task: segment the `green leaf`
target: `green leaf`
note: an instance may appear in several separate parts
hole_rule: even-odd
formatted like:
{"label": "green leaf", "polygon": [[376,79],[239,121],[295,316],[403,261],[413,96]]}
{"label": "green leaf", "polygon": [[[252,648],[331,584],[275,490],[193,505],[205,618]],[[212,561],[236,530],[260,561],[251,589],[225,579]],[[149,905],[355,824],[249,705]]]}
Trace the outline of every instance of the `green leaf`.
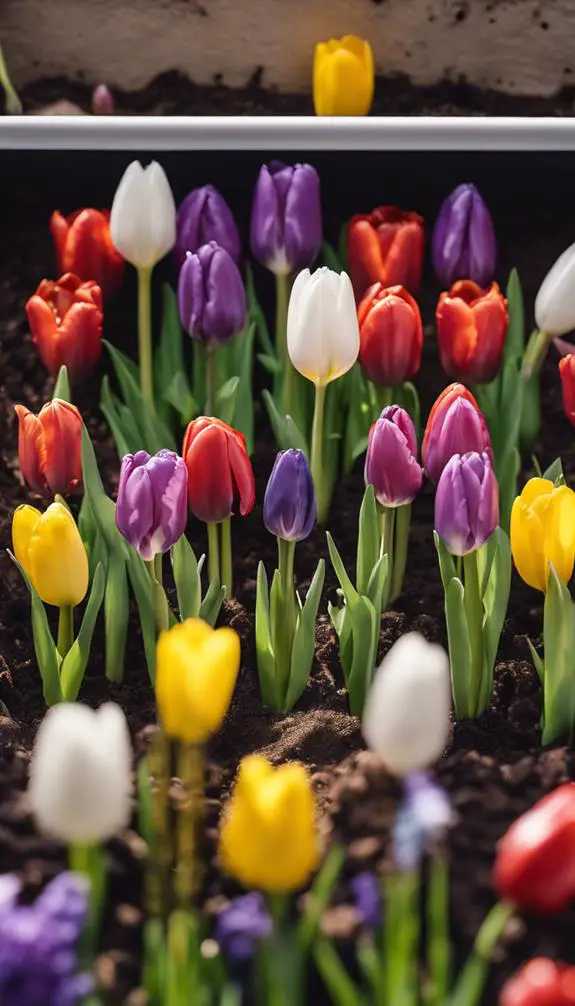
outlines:
{"label": "green leaf", "polygon": [[344,472],[349,472],[352,468],[355,461],[367,448],[367,441],[371,420],[371,409],[369,399],[367,383],[357,362],[342,380],[346,381],[347,399],[347,411],[344,440],[343,459],[343,466]]}
{"label": "green leaf", "polygon": [[555,487],[559,487],[565,485],[566,483],[563,470],[562,459],[559,457],[552,462],[542,475],[541,477],[554,483]]}
{"label": "green leaf", "polygon": [[182,621],[188,618],[195,618],[199,616],[201,601],[201,579],[197,560],[193,549],[186,536],[182,535],[178,541],[170,550],[170,556],[176,589],[180,617]]}
{"label": "green leaf", "polygon": [[55,384],[52,398],[61,400],[70,403],[72,403],[71,391],[67,367],[63,364],[60,368]]}
{"label": "green leaf", "polygon": [[82,431],[82,461],[84,492],[89,504],[98,529],[102,535],[110,552],[117,548],[127,554],[128,546],[116,526],[115,519],[115,506],[111,499],[106,495],[99,472],[93,446],[87,430],[84,424]]}
{"label": "green leaf", "polygon": [[320,250],[320,259],[321,263],[336,272],[340,274],[343,268],[336,250],[325,240]]}
{"label": "green leaf", "polygon": [[45,607],[28,576],[12,552],[8,549],[8,554],[19,570],[28,588],[31,598],[31,618],[34,649],[43,684],[43,694],[47,707],[62,701],[62,695],[59,672],[59,658],[56,646],[49,628]]}
{"label": "green leaf", "polygon": [[136,599],[142,632],[146,660],[150,679],[153,685],[155,678],[156,634],[152,584],[151,580],[142,560],[133,548],[127,548],[127,567],[130,583]]}
{"label": "green leaf", "polygon": [[[141,437],[137,430],[135,438],[133,436],[134,430],[129,431],[125,430],[120,413],[119,403],[111,391],[109,379],[105,374],[101,384],[100,407],[109,427],[116,446],[117,452],[120,459],[129,453],[135,453],[138,449],[137,443],[141,443]],[[133,424],[133,416],[129,415]]]}
{"label": "green leaf", "polygon": [[445,611],[447,626],[453,700],[457,719],[469,718],[470,713],[470,705],[473,701],[472,688],[472,653],[464,603],[464,589],[461,580],[454,576],[447,584],[445,588]]}
{"label": "green leaf", "polygon": [[124,676],[125,654],[130,611],[130,604],[127,571],[127,563],[125,553],[114,549],[109,555],[105,569],[106,577],[104,603],[105,631],[105,675],[112,683],[122,683]]}
{"label": "green leaf", "polygon": [[537,673],[540,682],[542,686],[544,685],[545,675],[545,669],[544,662],[537,652],[530,639],[528,637],[527,642],[529,647],[535,669]]}
{"label": "green leaf", "polygon": [[316,620],[325,577],[325,561],[320,558],[306,597],[305,602],[298,616],[292,647],[289,684],[285,703],[284,710],[291,710],[303,692],[305,688],[310,675],[314,656],[316,636]]}
{"label": "green leaf", "polygon": [[239,384],[239,377],[235,376],[229,379],[226,383],[217,390],[215,401],[215,414],[224,422],[231,426],[233,420],[236,407],[236,401]]}
{"label": "green leaf", "polygon": [[191,391],[187,380],[182,370],[178,371],[164,387],[161,394],[164,400],[168,403],[178,412],[182,424],[187,424],[193,416],[198,414],[200,410],[198,404]]}
{"label": "green leaf", "polygon": [[362,500],[359,517],[356,575],[357,592],[366,594],[370,578],[380,556],[381,546],[381,540],[378,515],[373,486],[367,484]]}
{"label": "green leaf", "polygon": [[275,660],[272,641],[270,615],[268,584],[264,563],[260,560],[258,565],[256,598],[255,627],[256,653],[261,697],[263,705],[275,706]]}
{"label": "green leaf", "polygon": [[157,407],[161,409],[164,422],[169,421],[169,410],[162,408],[162,402],[170,404],[178,411],[183,422],[187,421],[194,412],[193,408],[188,412],[189,402],[193,400],[184,373],[183,331],[180,322],[176,293],[168,283],[164,283],[162,289],[162,325],[160,339],[155,356],[154,365]]}
{"label": "green leaf", "polygon": [[302,954],[306,954],[310,949],[317,934],[324,914],[329,904],[335,886],[338,881],[346,859],[346,851],[344,847],[338,844],[333,844],[329,850],[313,882],[309,895],[306,899],[304,911],[297,927],[296,936]]}
{"label": "green leaf", "polygon": [[239,357],[239,385],[237,390],[235,411],[232,425],[244,434],[246,441],[246,447],[249,455],[253,454],[254,444],[254,400],[252,384],[255,330],[255,323],[251,323],[237,338],[237,350]]}
{"label": "green leaf", "polygon": [[517,269],[513,268],[508,279],[506,294],[508,305],[509,320],[504,349],[504,360],[515,360],[521,363],[525,344],[525,333],[524,302],[521,284]]}
{"label": "green leaf", "polygon": [[76,701],[90,655],[92,638],[98,614],[103,600],[106,583],[106,579],[103,566],[98,564],[78,635],[62,662],[60,672],[62,696],[65,701]]}
{"label": "green leaf", "polygon": [[389,557],[387,553],[381,556],[373,569],[367,586],[366,595],[373,605],[376,613],[381,613],[383,609],[383,601],[386,584],[389,573]]}
{"label": "green leaf", "polygon": [[[491,537],[495,544],[494,557],[483,598],[484,615],[483,626],[485,657],[491,683],[501,634],[507,613],[510,590],[512,565],[509,537],[502,528],[497,528]],[[484,674],[484,678],[487,688],[487,678]],[[491,694],[491,686],[488,693]]]}
{"label": "green leaf", "polygon": [[433,534],[434,542],[439,561],[440,573],[444,590],[445,591],[449,582],[456,576],[456,570],[453,557],[446,547],[438,532],[434,530]]}
{"label": "green leaf", "polygon": [[283,450],[291,448],[296,448],[304,451],[307,457],[309,455],[309,450],[305,439],[293,421],[290,416],[282,417],[277,408],[275,402],[268,389],[264,389],[262,393],[268,412],[278,447]]}
{"label": "green leaf", "polygon": [[[209,585],[205,596],[200,606],[199,617],[206,621],[210,626],[214,627],[218,617],[221,607],[226,595],[226,590],[225,586],[220,586],[218,579],[214,577]],[[197,568],[200,570],[203,563],[204,556],[203,555]]]}
{"label": "green leaf", "polygon": [[253,280],[253,274],[249,263],[246,269],[246,292],[247,296],[249,317],[254,321],[258,339],[265,355],[273,359],[276,358],[275,348],[270,337],[265,315],[257,298]]}
{"label": "green leaf", "polygon": [[367,597],[359,594],[357,602],[350,611],[352,627],[353,659],[348,681],[349,704],[352,715],[361,716],[365,702],[366,695],[373,676],[379,638],[380,615]]}
{"label": "green leaf", "polygon": [[350,580],[334,541],[330,533],[326,532],[329,553],[332,564],[344,595],[346,604],[351,608],[358,602],[360,596]]}
{"label": "green leaf", "polygon": [[283,369],[281,361],[277,357],[262,353],[258,353],[256,359],[261,363],[265,370],[274,375],[282,373]]}
{"label": "green leaf", "polygon": [[142,435],[142,445],[151,453],[155,453],[163,448],[175,450],[175,441],[171,432],[160,419],[151,414],[144,401],[137,379],[134,374],[133,364],[127,357],[108,342],[103,340],[111,357],[116,375],[121,388],[125,404],[134,417],[136,423]]}
{"label": "green leaf", "polygon": [[544,608],[544,671],[543,696],[544,706],[542,743],[546,745],[563,738],[572,739],[575,732],[575,687],[573,677],[573,665],[575,650],[575,611],[567,586],[557,574],[553,564],[550,564],[550,573]]}
{"label": "green leaf", "polygon": [[416,387],[412,382],[407,381],[402,384],[401,393],[404,408],[412,418],[418,438],[419,439],[421,435],[421,409],[419,397]]}

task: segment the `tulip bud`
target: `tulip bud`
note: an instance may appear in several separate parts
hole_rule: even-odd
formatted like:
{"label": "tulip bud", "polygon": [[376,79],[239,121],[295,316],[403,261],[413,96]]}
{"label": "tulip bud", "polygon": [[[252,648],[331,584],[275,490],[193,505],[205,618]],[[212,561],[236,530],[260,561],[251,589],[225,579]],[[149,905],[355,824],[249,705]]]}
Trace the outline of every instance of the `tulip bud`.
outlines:
{"label": "tulip bud", "polygon": [[544,797],[513,823],[498,844],[493,876],[493,881],[500,898],[512,902],[520,908],[543,915],[551,915],[562,911],[575,896],[575,783],[567,782]]}
{"label": "tulip bud", "polygon": [[551,337],[563,336],[575,328],[575,244],[571,244],[559,257],[545,277],[538,292],[535,302],[535,318],[538,329]]}
{"label": "tulip bud", "polygon": [[376,423],[370,427],[365,466],[365,483],[373,485],[376,498],[381,505],[387,507],[397,507],[412,502],[422,486],[423,472],[417,461],[417,440],[414,426],[409,414],[397,406],[389,406],[384,409]]}
{"label": "tulip bud", "polygon": [[183,266],[187,252],[195,252],[201,247],[215,241],[217,245],[226,250],[239,267],[241,259],[241,243],[236,223],[228,204],[218,190],[211,185],[205,185],[190,192],[179,206],[176,219],[177,235],[174,255],[178,271]]}
{"label": "tulip bud", "polygon": [[133,161],[126,170],[115,193],[111,212],[110,223],[112,240],[116,248],[126,260],[139,269],[153,268],[174,246],[176,239],[176,209],[172,192],[164,170],[157,162],[153,161],[145,168],[137,161]]}
{"label": "tulip bud", "polygon": [[452,456],[469,452],[486,453],[491,460],[492,454],[489,433],[485,420],[473,395],[462,384],[453,384],[444,389],[433,405],[429,415],[422,444],[422,460],[427,475],[436,484],[445,466]]}
{"label": "tulip bud", "polygon": [[568,354],[559,361],[559,369],[562,386],[563,407],[566,415],[571,424],[575,426],[575,356]]}
{"label": "tulip bud", "polygon": [[188,251],[179,275],[178,288],[178,298],[180,318],[183,327],[191,337],[208,344],[221,344],[228,341],[245,327],[247,309],[244,285],[238,267],[226,250],[213,241],[193,253]]}
{"label": "tulip bud", "polygon": [[546,591],[551,562],[560,579],[567,583],[571,577],[575,560],[575,492],[566,486],[556,488],[551,480],[540,478],[532,478],[525,485],[520,495],[514,500],[511,512],[510,534],[512,555],[519,574],[525,582],[535,589]]}
{"label": "tulip bud", "polygon": [[308,537],[316,523],[316,500],[312,476],[304,452],[297,449],[291,449],[278,453],[265,491],[263,511],[263,518],[266,529],[272,534],[287,541],[300,541]]}
{"label": "tulip bud", "polygon": [[344,272],[339,274],[323,266],[312,274],[306,269],[299,273],[293,285],[289,303],[287,323],[287,346],[290,359],[294,367],[304,376],[318,386],[326,385],[346,373],[357,360],[359,349],[359,329],[352,287],[348,275]]}
{"label": "tulip bud", "polygon": [[74,274],[65,274],[57,283],[44,279],[26,305],[26,311],[33,339],[43,363],[53,377],[57,376],[62,365],[66,365],[71,382],[79,382],[87,377],[99,359],[101,352],[102,322],[102,291],[94,281],[83,282]]}
{"label": "tulip bud", "polygon": [[374,86],[374,66],[373,55],[369,42],[351,34],[338,39],[331,39],[324,43],[318,43],[315,48],[313,71],[313,97],[316,116],[364,116],[368,114],[373,100]]}
{"label": "tulip bud", "polygon": [[208,523],[219,523],[237,511],[244,517],[252,511],[255,501],[255,484],[252,466],[246,449],[244,436],[219,419],[202,416],[192,421],[186,430],[182,454],[188,470],[188,497],[190,510],[199,519]]}
{"label": "tulip bud", "polygon": [[221,828],[219,850],[224,869],[248,888],[255,887],[271,893],[287,893],[303,886],[317,865],[319,857],[319,846],[315,820],[315,806],[309,776],[303,766],[296,764],[286,764],[275,768],[262,756],[252,755],[242,759],[232,795],[228,803]]}
{"label": "tulip bud", "polygon": [[240,638],[233,629],[225,627],[214,630],[203,620],[190,618],[162,633],[158,641],[156,659],[156,696],[160,720],[167,735],[187,743],[204,744],[220,727],[229,707],[240,666]]}
{"label": "tulip bud", "polygon": [[77,605],[84,599],[88,588],[89,572],[86,550],[73,517],[65,505],[56,502],[51,504],[44,513],[28,505],[19,506],[13,513],[12,536],[15,557],[29,578],[37,593],[45,603],[60,607]]}
{"label": "tulip bud", "polygon": [[179,539],[185,531],[187,520],[187,497],[188,473],[184,461],[174,452],[164,449],[152,457],[145,451],[126,455],[122,461],[115,515],[117,528],[146,562],[152,560],[156,554],[168,551]]}
{"label": "tulip bud", "polygon": [[91,101],[93,115],[114,115],[116,111],[114,98],[110,90],[106,84],[98,84],[93,91]]}
{"label": "tulip bud", "polygon": [[499,1006],[575,1006],[575,967],[569,967],[544,957],[532,959],[525,964],[503,986],[499,1000]]}
{"label": "tulip bud", "polygon": [[360,343],[359,362],[367,377],[380,387],[395,387],[412,378],[419,368],[423,341],[423,328],[418,305],[407,291],[399,285],[385,289],[381,283],[376,283],[368,291],[358,307],[358,317],[360,329]]}
{"label": "tulip bud", "polygon": [[453,378],[484,383],[493,380],[499,370],[508,324],[507,302],[496,283],[492,283],[488,290],[483,290],[475,283],[469,280],[456,282],[449,291],[441,294],[436,311],[436,317],[440,357],[443,368]]}
{"label": "tulip bud", "polygon": [[369,214],[355,215],[349,224],[347,244],[349,267],[356,300],[360,301],[369,287],[379,281],[383,287],[402,285],[413,294],[417,294],[420,285],[423,262],[424,240],[423,219],[416,213],[403,211],[395,206],[381,206]]}
{"label": "tulip bud", "polygon": [[83,424],[81,415],[75,406],[59,399],[54,399],[44,405],[37,417],[23,405],[15,405],[19,426],[18,452],[21,474],[34,493],[44,496],[64,495],[74,490],[82,480],[81,441]]}
{"label": "tulip bud", "polygon": [[105,296],[115,293],[121,285],[124,272],[124,260],[113,244],[110,232],[110,212],[93,209],[82,209],[66,217],[58,211],[53,212],[50,221],[50,228],[56,252],[59,274],[72,273],[85,281],[93,281],[99,286]]}
{"label": "tulip bud", "polygon": [[451,696],[449,663],[446,653],[439,645],[428,643],[421,635],[412,632],[402,635],[392,647],[377,670],[367,696],[363,714],[362,729],[367,744],[382,760],[390,773],[400,776],[427,769],[443,752],[447,743],[450,725]]}
{"label": "tulip bud", "polygon": [[437,486],[435,502],[435,528],[453,556],[463,556],[484,544],[494,531],[499,521],[499,506],[498,487],[489,456],[485,453],[469,452],[463,455],[455,454],[444,468]]}
{"label": "tulip bud", "polygon": [[67,843],[97,844],[108,840],[127,827],[131,816],[132,760],[130,740],[125,717],[120,707],[108,702],[95,711],[79,703],[63,703],[48,711],[38,730],[31,761],[28,796],[38,827],[48,835]]}
{"label": "tulip bud", "polygon": [[495,273],[497,260],[497,247],[491,215],[477,188],[472,183],[464,183],[455,188],[442,204],[434,228],[431,253],[434,270],[441,284],[450,285],[460,279],[470,279],[483,288],[491,282]]}
{"label": "tulip bud", "polygon": [[260,171],[253,199],[250,237],[252,254],[257,261],[276,275],[286,275],[310,267],[318,254],[323,240],[319,178],[315,169],[309,164],[286,165],[282,162],[274,161],[267,165],[263,165]]}

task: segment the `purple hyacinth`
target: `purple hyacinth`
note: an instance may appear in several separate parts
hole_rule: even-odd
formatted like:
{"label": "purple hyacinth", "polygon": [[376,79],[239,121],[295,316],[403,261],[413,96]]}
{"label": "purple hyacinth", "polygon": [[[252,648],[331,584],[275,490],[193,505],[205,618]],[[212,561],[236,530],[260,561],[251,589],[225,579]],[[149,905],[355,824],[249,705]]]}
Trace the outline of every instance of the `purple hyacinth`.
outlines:
{"label": "purple hyacinth", "polygon": [[260,892],[253,892],[237,898],[218,916],[216,930],[216,939],[224,953],[235,962],[247,961],[253,957],[257,943],[268,938],[272,934],[273,925],[272,920],[267,910],[265,900]]}
{"label": "purple hyacinth", "polygon": [[222,195],[211,185],[205,185],[190,192],[179,206],[176,219],[177,235],[174,253],[177,269],[181,269],[187,252],[196,252],[200,247],[213,241],[226,250],[238,266],[241,261],[241,244],[237,226],[231,210]]}
{"label": "purple hyacinth", "polygon": [[448,795],[426,773],[418,772],[406,776],[404,780],[404,797],[399,809],[393,829],[393,858],[398,870],[405,872],[418,868],[423,854],[430,846],[439,841],[453,820],[453,814]]}
{"label": "purple hyacinth", "polygon": [[462,556],[477,549],[486,542],[499,523],[498,485],[489,456],[485,453],[470,452],[463,455],[455,454],[443,470],[436,490],[435,507],[435,528],[453,555]]}
{"label": "purple hyacinth", "polygon": [[485,453],[491,461],[492,451],[489,432],[483,414],[466,399],[461,396],[453,400],[446,410],[440,409],[434,419],[428,436],[424,442],[423,461],[426,473],[434,483],[438,482],[442,472],[449,460],[456,454],[465,454],[470,452]]}
{"label": "purple hyacinth", "polygon": [[145,451],[126,455],[122,461],[115,515],[117,528],[144,560],[149,561],[157,554],[166,552],[176,543],[184,532],[187,521],[187,495],[188,473],[184,461],[174,452],[163,449],[152,457]]}
{"label": "purple hyacinth", "polygon": [[18,905],[20,883],[14,875],[0,876],[0,1001],[3,1006],[76,1006],[91,992],[94,983],[90,974],[77,974],[78,962],[77,946],[86,920],[89,903],[89,889],[87,881],[79,875],[66,872],[53,879],[32,905]]}
{"label": "purple hyacinth", "polygon": [[373,485],[375,496],[380,504],[387,507],[396,507],[412,502],[421,488],[423,476],[422,469],[417,460],[417,440],[414,425],[408,413],[396,405],[385,407],[376,423],[370,428],[365,466],[365,483]]}
{"label": "purple hyacinth", "polygon": [[355,909],[362,923],[366,928],[375,929],[382,922],[382,901],[381,884],[376,875],[368,871],[357,874],[350,882],[350,888],[352,895]]}
{"label": "purple hyacinth", "polygon": [[285,275],[310,267],[318,254],[323,240],[319,177],[315,169],[309,164],[287,165],[277,160],[261,167],[255,190],[251,220],[251,249],[255,259],[276,275]]}
{"label": "purple hyacinth", "polygon": [[263,508],[263,518],[265,526],[270,533],[288,541],[300,541],[309,536],[316,522],[316,499],[312,476],[304,452],[298,449],[291,449],[278,453],[266,487]]}
{"label": "purple hyacinth", "polygon": [[179,274],[178,289],[178,303],[181,323],[190,336],[205,343],[225,343],[245,327],[247,309],[245,290],[240,272],[233,259],[227,251],[213,241],[201,247],[194,253],[188,252]]}
{"label": "purple hyacinth", "polygon": [[434,270],[441,283],[448,287],[457,279],[471,279],[483,287],[491,282],[495,274],[497,259],[497,248],[491,215],[477,188],[472,183],[464,183],[456,188],[445,200],[440,209],[433,233],[431,253]]}

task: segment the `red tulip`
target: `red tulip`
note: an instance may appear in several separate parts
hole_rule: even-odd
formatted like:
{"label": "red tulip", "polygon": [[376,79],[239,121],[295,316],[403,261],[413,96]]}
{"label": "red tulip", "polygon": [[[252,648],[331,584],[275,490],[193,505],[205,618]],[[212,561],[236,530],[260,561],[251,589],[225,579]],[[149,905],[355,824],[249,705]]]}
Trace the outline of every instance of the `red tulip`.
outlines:
{"label": "red tulip", "polygon": [[202,416],[192,421],[186,430],[182,454],[188,469],[188,497],[190,510],[199,519],[207,523],[221,522],[239,509],[240,515],[245,516],[252,510],[255,502],[255,486],[253,470],[246,448],[243,434],[235,430],[219,419]]}
{"label": "red tulip", "polygon": [[36,493],[47,497],[71,492],[82,481],[81,442],[83,421],[78,409],[73,405],[59,399],[54,399],[43,406],[38,416],[22,405],[15,406],[19,424],[18,450],[21,473],[29,487]]}
{"label": "red tulip", "polygon": [[482,383],[491,381],[496,375],[499,368],[508,325],[507,301],[495,282],[484,291],[472,280],[461,280],[452,285],[449,291],[440,295],[436,311],[436,317],[441,364],[448,375],[456,379]]}
{"label": "red tulip", "polygon": [[98,284],[106,297],[117,291],[122,281],[124,269],[124,259],[112,243],[109,222],[110,212],[91,209],[83,209],[65,217],[58,211],[53,212],[50,222],[50,228],[54,242],[60,274],[73,273],[85,281],[92,280]]}
{"label": "red tulip", "polygon": [[498,1006],[575,1006],[575,967],[558,964],[550,959],[541,957],[530,960],[503,986]]}
{"label": "red tulip", "polygon": [[368,288],[378,281],[385,287],[401,284],[413,294],[417,293],[420,285],[423,261],[424,241],[423,219],[416,212],[405,212],[395,206],[380,206],[370,214],[353,216],[348,227],[348,256],[350,273],[356,298],[359,302]]}
{"label": "red tulip", "polygon": [[102,329],[102,291],[94,281],[83,282],[75,275],[68,273],[56,282],[43,280],[35,293],[25,305],[33,340],[37,346],[41,359],[54,378],[63,364],[67,366],[70,378],[73,382],[80,381],[88,375],[100,357]]}
{"label": "red tulip", "polygon": [[562,385],[563,404],[565,413],[570,422],[575,426],[575,356],[570,354],[563,357],[559,362],[559,369]]}
{"label": "red tulip", "polygon": [[368,291],[358,307],[358,317],[360,328],[360,343],[359,362],[366,375],[379,387],[396,387],[412,377],[419,370],[423,337],[422,321],[417,303],[403,286],[384,288],[381,283],[376,283]]}
{"label": "red tulip", "polygon": [[561,912],[575,896],[575,783],[566,783],[542,799],[530,810],[515,821],[499,843],[494,870],[494,884],[501,898],[515,903],[518,907],[544,915]]}

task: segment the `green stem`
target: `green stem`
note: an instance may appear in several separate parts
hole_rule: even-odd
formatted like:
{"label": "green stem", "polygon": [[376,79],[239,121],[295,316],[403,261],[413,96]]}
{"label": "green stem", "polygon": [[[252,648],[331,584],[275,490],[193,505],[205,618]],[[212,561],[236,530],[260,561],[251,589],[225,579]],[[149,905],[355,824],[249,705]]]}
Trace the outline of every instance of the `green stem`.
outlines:
{"label": "green stem", "polygon": [[226,589],[226,600],[230,600],[233,595],[233,574],[232,551],[231,528],[231,517],[227,517],[221,524],[221,580],[222,584]]}
{"label": "green stem", "polygon": [[328,488],[323,470],[323,437],[326,385],[316,385],[311,446],[311,472],[316,494],[318,523],[324,523],[328,514],[330,501]]}
{"label": "green stem", "polygon": [[276,620],[273,644],[273,648],[276,659],[276,702],[278,710],[287,711],[286,702],[289,689],[291,666],[291,656],[295,626],[294,564],[295,548],[295,542],[285,540],[278,537],[278,567],[280,575],[281,605],[280,617]]}
{"label": "green stem", "polygon": [[276,350],[278,359],[283,365],[288,360],[287,345],[287,319],[289,299],[290,279],[289,273],[284,275],[276,275],[276,317],[275,334]]}
{"label": "green stem", "polygon": [[509,920],[514,913],[514,906],[505,902],[498,902],[493,906],[480,928],[476,936],[472,952],[461,972],[453,993],[446,1006],[477,1006],[480,1000],[485,983],[493,952]]}
{"label": "green stem", "polygon": [[204,775],[204,757],[203,748],[199,745],[180,742],[178,746],[178,775],[186,790],[185,797],[180,803],[176,826],[177,838],[177,852],[176,891],[179,907],[185,909],[190,908],[192,899],[198,889],[200,881],[200,870],[199,839],[203,805]]}
{"label": "green stem", "polygon": [[382,612],[386,608],[390,600],[394,573],[394,564],[395,560],[394,551],[394,534],[396,509],[389,507],[379,506],[380,522],[380,555],[388,554],[388,572],[387,579],[382,598]]}
{"label": "green stem", "polygon": [[205,415],[210,416],[215,415],[216,398],[218,389],[218,367],[217,346],[208,344],[205,348],[206,372],[206,384],[207,396],[205,410]]}
{"label": "green stem", "polygon": [[[161,582],[158,579],[156,573],[156,562],[158,555],[153,559],[145,562],[150,577],[156,630],[157,635],[169,628],[169,614],[167,598]],[[159,570],[161,578],[161,556]]]}
{"label": "green stem", "polygon": [[210,521],[207,525],[208,535],[208,570],[210,583],[215,579],[219,584],[221,583],[220,570],[219,539],[218,524]]}
{"label": "green stem", "polygon": [[426,1006],[444,1006],[451,986],[451,945],[449,927],[449,871],[446,859],[441,853],[436,853],[431,859],[427,900],[427,962],[428,984],[426,999]]}
{"label": "green stem", "polygon": [[471,650],[472,667],[471,672],[471,686],[472,692],[468,697],[467,707],[465,711],[456,710],[457,718],[466,717],[476,718],[483,710],[481,701],[484,658],[483,629],[483,604],[481,594],[480,577],[477,559],[477,550],[463,556],[464,588],[464,603]]}
{"label": "green stem", "polygon": [[7,114],[18,115],[22,113],[22,104],[18,95],[14,87],[11,82],[1,46],[0,44],[0,84],[4,89],[6,98],[5,105]]}
{"label": "green stem", "polygon": [[267,996],[265,1000],[267,1006],[300,1006],[302,999],[300,957],[290,943],[292,936],[287,925],[289,903],[286,894],[269,894],[268,899],[268,907],[273,920],[273,935],[266,945],[266,974]]}
{"label": "green stem", "polygon": [[529,340],[523,358],[522,375],[523,381],[528,381],[531,377],[539,372],[547,353],[549,347],[554,337],[536,329],[532,334]]}
{"label": "green stem", "polygon": [[90,910],[82,938],[80,951],[81,961],[84,966],[89,966],[92,962],[96,947],[105,899],[107,873],[107,869],[104,849],[99,845],[79,843],[72,843],[69,847],[69,869],[86,877],[90,884]]}
{"label": "green stem", "polygon": [[394,601],[400,596],[403,586],[403,581],[406,569],[411,515],[411,504],[405,504],[396,508],[394,541],[393,546],[393,557],[390,602]]}
{"label": "green stem", "polygon": [[377,387],[377,399],[378,413],[375,419],[377,419],[383,410],[385,408],[393,404],[397,404],[401,405],[397,398],[396,391],[393,387]]}
{"label": "green stem", "polygon": [[57,642],[57,648],[62,659],[67,655],[74,641],[74,623],[73,606],[67,605],[59,607],[58,637]]}
{"label": "green stem", "polygon": [[150,267],[138,268],[138,322],[140,385],[145,404],[152,414],[155,414],[153,371],[152,325],[151,302],[151,281],[152,271]]}

